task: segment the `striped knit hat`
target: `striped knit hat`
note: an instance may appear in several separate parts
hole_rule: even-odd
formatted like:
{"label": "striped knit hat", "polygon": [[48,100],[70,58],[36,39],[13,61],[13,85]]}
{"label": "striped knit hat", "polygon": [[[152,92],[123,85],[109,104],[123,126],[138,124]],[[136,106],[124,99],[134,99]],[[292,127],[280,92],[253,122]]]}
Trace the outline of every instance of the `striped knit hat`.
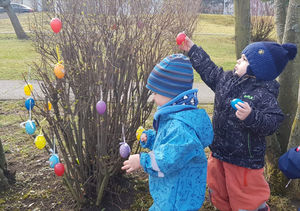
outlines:
{"label": "striped knit hat", "polygon": [[149,75],[146,87],[152,91],[159,94],[170,98],[174,98],[179,94],[185,91],[192,89],[193,79],[193,70],[192,65],[188,57],[187,57],[182,54],[175,54],[168,56],[162,60],[159,64],[157,64]]}

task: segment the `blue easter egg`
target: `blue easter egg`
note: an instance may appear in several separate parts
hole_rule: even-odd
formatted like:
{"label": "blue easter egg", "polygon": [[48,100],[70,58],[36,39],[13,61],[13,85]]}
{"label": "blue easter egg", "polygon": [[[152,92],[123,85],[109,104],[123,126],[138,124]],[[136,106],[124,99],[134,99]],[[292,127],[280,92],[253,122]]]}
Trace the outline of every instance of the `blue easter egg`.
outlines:
{"label": "blue easter egg", "polygon": [[52,154],[52,155],[49,159],[51,169],[52,168],[54,168],[54,167],[58,162],[59,164],[59,158],[57,154]]}
{"label": "blue easter egg", "polygon": [[235,100],[234,98],[231,102],[231,106],[236,110],[237,110],[236,105],[238,102],[245,103],[243,101],[237,98]]}
{"label": "blue easter egg", "polygon": [[27,98],[27,100],[25,102],[25,106],[27,110],[32,110],[35,105],[35,102],[33,98],[31,97]]}
{"label": "blue easter egg", "polygon": [[25,125],[25,127],[27,134],[31,135],[34,134],[35,130],[36,130],[36,126],[34,122],[30,120],[28,120]]}

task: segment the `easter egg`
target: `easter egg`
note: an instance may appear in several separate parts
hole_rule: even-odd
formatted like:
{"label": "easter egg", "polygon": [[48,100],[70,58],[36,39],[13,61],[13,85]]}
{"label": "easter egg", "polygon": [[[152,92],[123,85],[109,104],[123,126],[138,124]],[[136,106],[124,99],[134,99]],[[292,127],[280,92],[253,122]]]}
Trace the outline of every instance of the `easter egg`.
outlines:
{"label": "easter egg", "polygon": [[35,130],[36,130],[36,126],[34,122],[30,120],[28,120],[25,125],[25,129],[27,133],[27,134],[31,135],[34,134]]}
{"label": "easter egg", "polygon": [[106,110],[106,105],[104,101],[100,100],[101,101],[98,101],[96,105],[96,109],[99,114],[103,114]]}
{"label": "easter egg", "polygon": [[58,63],[57,63],[54,68],[54,72],[55,76],[59,79],[62,79],[63,78],[65,74],[64,67],[62,64]]}
{"label": "easter egg", "polygon": [[48,102],[48,104],[44,106],[46,107],[44,108],[46,112],[48,109],[49,111],[52,109],[52,105],[51,102]]}
{"label": "easter egg", "polygon": [[25,104],[26,109],[28,110],[32,110],[35,105],[35,102],[33,98],[32,97],[28,97],[30,98],[26,99]]}
{"label": "easter egg", "polygon": [[123,158],[127,158],[129,155],[131,151],[130,147],[127,143],[123,142],[121,142],[120,145],[119,152],[121,157]]}
{"label": "easter egg", "polygon": [[51,168],[54,168],[56,164],[60,163],[59,162],[59,158],[57,154],[52,154],[50,158],[49,159],[49,163]]}
{"label": "easter egg", "polygon": [[236,105],[238,102],[245,103],[243,101],[237,98],[235,100],[234,98],[231,102],[231,106],[236,110],[237,110]]}
{"label": "easter egg", "polygon": [[138,28],[143,28],[144,25],[142,21],[139,20],[137,23]]}
{"label": "easter egg", "polygon": [[46,144],[46,140],[44,136],[42,135],[38,135],[35,139],[34,144],[35,142],[35,146],[39,149],[43,149],[44,148]]}
{"label": "easter egg", "polygon": [[136,137],[139,142],[141,137],[141,136],[144,130],[145,132],[145,129],[141,126],[137,129],[136,133]]}
{"label": "easter egg", "polygon": [[30,96],[32,91],[33,91],[33,86],[30,84],[26,84],[24,87],[24,91],[25,95]]}
{"label": "easter egg", "polygon": [[60,19],[58,18],[54,18],[50,21],[50,25],[54,33],[58,33],[61,29],[62,27],[62,23]]}
{"label": "easter egg", "polygon": [[58,176],[63,176],[64,172],[65,169],[63,164],[61,163],[57,163],[54,167],[55,174]]}
{"label": "easter egg", "polygon": [[176,41],[177,45],[181,45],[185,40],[186,36],[186,34],[182,32],[178,34],[176,38]]}

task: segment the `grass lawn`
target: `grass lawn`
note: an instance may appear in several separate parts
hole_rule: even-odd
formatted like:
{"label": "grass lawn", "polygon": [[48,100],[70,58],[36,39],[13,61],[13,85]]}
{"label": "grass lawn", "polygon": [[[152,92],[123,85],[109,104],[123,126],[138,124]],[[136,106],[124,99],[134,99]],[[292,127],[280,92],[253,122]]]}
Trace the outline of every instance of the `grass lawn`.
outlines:
{"label": "grass lawn", "polygon": [[[212,59],[217,65],[222,66],[225,70],[229,70],[233,68],[236,60],[235,56],[234,35],[234,20],[233,16],[215,15],[199,15],[199,21],[192,39],[196,44],[200,45],[205,49]],[[0,19],[0,79],[11,80],[23,80],[23,73],[28,74],[29,66],[34,62],[36,62],[39,56],[35,51],[32,45],[32,40],[26,40],[22,41],[17,39],[10,21],[7,17],[3,19]],[[19,20],[25,31],[28,31],[30,26],[30,21],[33,17],[33,14],[23,14],[18,16]],[[198,74],[195,74],[195,82],[200,82],[201,80]]]}
{"label": "grass lawn", "polygon": [[[44,150],[39,150],[34,147],[34,136],[30,136],[26,134],[23,128],[20,128],[19,124],[27,119],[28,115],[27,111],[24,107],[24,103],[21,99],[20,101],[0,101],[0,138],[3,144],[9,169],[16,172],[16,184],[12,186],[10,190],[0,195],[0,210],[73,210],[75,203],[67,189],[62,183],[61,178],[56,177],[47,162],[49,158],[49,154]],[[198,24],[195,32],[193,36],[193,41],[204,48],[216,64],[223,67],[226,71],[232,69],[235,64],[234,27],[234,18],[231,16],[215,15],[200,15]],[[23,73],[27,74],[30,65],[39,58],[38,54],[34,51],[31,40],[19,41],[15,35],[9,19],[0,19],[0,79],[23,80]],[[137,194],[133,203],[128,211],[135,211],[147,210],[152,201],[148,191],[147,178],[142,180],[134,175],[132,175],[133,179],[138,178],[135,186]],[[283,211],[296,210],[296,206],[291,204],[291,201],[287,198],[279,196],[271,196],[270,203],[272,210]],[[29,31],[29,21],[32,14],[19,15],[19,19],[25,31]],[[214,210],[207,198],[200,211],[210,211]],[[213,110],[213,105],[198,105],[207,111],[211,117]],[[197,73],[195,82],[201,81]],[[210,153],[207,147],[206,154]]]}

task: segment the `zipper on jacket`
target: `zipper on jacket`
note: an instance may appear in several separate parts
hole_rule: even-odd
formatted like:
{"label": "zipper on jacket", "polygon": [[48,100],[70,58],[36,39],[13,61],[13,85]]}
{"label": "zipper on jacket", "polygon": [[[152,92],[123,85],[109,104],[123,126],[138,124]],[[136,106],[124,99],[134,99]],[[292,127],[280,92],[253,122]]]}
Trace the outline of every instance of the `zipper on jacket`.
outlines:
{"label": "zipper on jacket", "polygon": [[253,158],[251,151],[251,146],[250,139],[250,135],[248,132],[248,150],[251,158]]}

